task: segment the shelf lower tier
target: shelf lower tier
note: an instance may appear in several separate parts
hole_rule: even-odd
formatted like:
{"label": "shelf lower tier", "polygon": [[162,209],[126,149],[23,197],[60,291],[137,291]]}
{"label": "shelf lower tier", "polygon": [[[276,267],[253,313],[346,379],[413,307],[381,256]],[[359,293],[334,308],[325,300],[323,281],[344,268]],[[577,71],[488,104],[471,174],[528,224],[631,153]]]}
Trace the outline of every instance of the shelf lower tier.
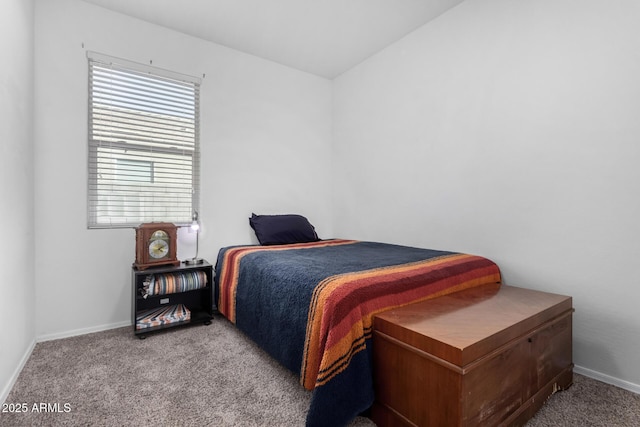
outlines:
{"label": "shelf lower tier", "polygon": [[210,314],[203,310],[192,310],[190,320],[178,321],[155,326],[147,327],[139,329],[134,324],[134,331],[135,335],[145,335],[149,333],[171,328],[176,327],[183,326],[191,324],[198,324],[200,323],[209,324],[214,317]]}

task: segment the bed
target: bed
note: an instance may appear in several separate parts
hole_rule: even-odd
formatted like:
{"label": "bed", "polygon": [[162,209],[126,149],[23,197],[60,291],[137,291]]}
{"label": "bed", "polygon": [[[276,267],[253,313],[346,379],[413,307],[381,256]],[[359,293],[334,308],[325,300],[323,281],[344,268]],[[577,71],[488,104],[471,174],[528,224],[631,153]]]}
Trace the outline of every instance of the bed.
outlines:
{"label": "bed", "polygon": [[271,241],[262,238],[256,226],[251,222],[261,244],[232,246],[220,249],[216,265],[215,286],[219,311],[281,364],[300,376],[300,383],[313,394],[307,417],[307,426],[339,426],[348,424],[354,417],[368,409],[374,401],[371,344],[373,316],[383,311],[484,284],[500,282],[500,273],[496,263],[475,255],[373,242],[341,239],[319,240],[314,234]]}

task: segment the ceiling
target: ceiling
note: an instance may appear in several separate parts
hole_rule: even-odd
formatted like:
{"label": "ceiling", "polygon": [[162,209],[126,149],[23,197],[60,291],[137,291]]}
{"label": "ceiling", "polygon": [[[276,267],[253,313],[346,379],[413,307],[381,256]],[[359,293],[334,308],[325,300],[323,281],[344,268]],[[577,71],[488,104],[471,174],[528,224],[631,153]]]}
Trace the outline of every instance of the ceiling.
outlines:
{"label": "ceiling", "polygon": [[96,5],[200,38],[307,72],[331,79],[337,76],[463,1],[459,0],[134,0],[83,0]]}

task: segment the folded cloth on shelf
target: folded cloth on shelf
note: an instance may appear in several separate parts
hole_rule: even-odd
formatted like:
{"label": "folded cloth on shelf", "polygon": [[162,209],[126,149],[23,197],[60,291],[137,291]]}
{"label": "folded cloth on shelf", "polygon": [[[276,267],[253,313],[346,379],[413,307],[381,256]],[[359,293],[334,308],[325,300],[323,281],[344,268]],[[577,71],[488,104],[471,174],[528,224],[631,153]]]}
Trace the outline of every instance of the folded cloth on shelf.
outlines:
{"label": "folded cloth on shelf", "polygon": [[207,286],[207,277],[205,271],[188,271],[184,272],[176,273],[152,274],[147,282],[146,280],[143,285],[142,296],[145,298],[149,296],[169,294],[183,292],[203,288]]}
{"label": "folded cloth on shelf", "polygon": [[165,306],[144,311],[136,315],[136,329],[139,330],[178,322],[182,322],[190,320],[190,310],[182,304],[176,304],[178,305]]}

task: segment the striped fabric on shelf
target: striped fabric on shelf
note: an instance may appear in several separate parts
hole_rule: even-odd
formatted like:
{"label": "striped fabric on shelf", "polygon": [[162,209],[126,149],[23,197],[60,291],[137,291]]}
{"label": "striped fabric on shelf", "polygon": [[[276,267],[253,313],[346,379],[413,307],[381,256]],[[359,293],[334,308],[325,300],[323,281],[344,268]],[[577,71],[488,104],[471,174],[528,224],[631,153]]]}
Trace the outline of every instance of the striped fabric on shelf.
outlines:
{"label": "striped fabric on shelf", "polygon": [[182,304],[174,305],[156,308],[137,313],[136,318],[136,329],[138,330],[179,322],[184,322],[190,320],[190,310]]}
{"label": "striped fabric on shelf", "polygon": [[207,286],[207,274],[203,271],[187,271],[187,272],[160,274],[151,275],[149,280],[144,282],[144,288],[142,292],[143,297],[176,293],[178,293],[203,288]]}

